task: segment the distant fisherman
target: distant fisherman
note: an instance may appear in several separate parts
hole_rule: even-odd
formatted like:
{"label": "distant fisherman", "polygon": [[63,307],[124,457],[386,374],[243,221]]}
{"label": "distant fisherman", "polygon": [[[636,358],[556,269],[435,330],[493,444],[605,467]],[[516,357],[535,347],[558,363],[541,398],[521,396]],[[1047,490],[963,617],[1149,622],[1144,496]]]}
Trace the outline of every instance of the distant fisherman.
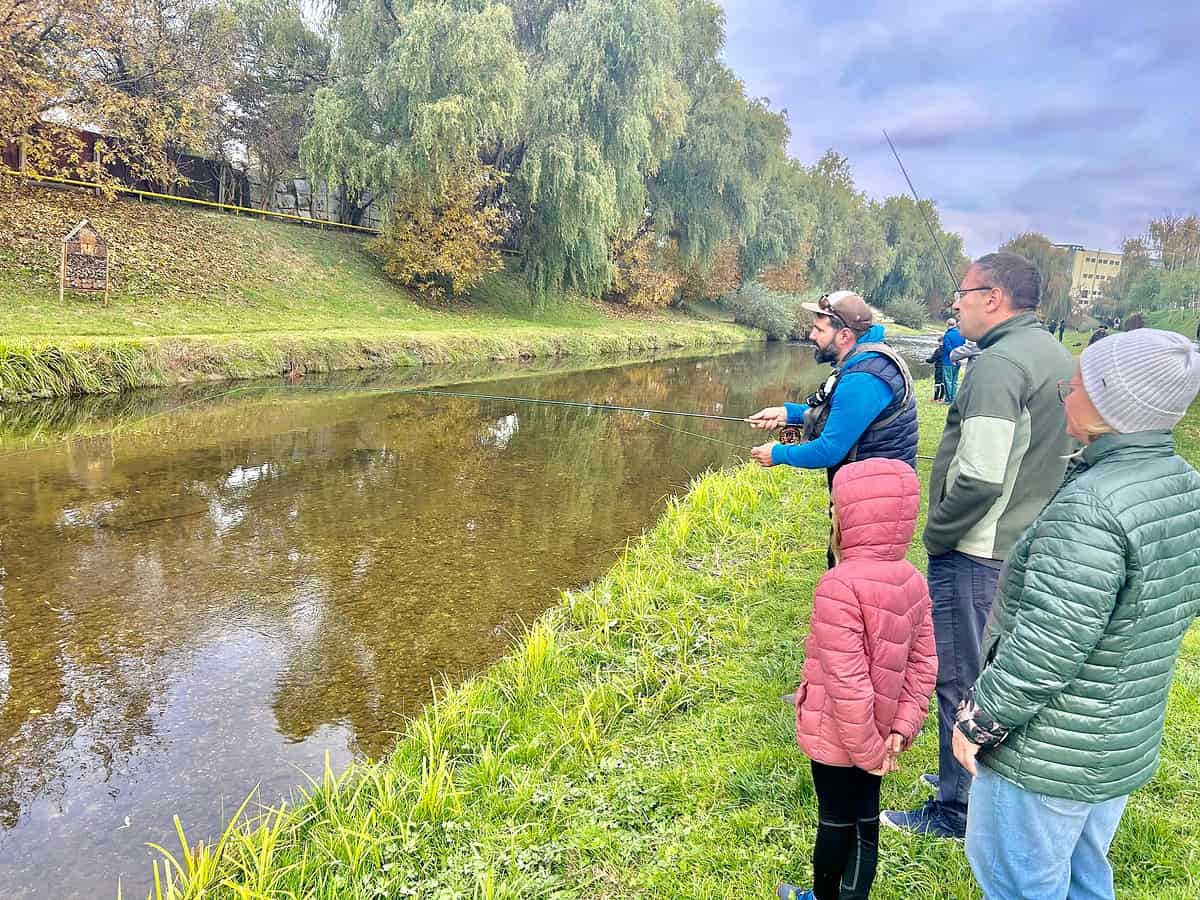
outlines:
{"label": "distant fisherman", "polygon": [[[803,426],[803,443],[787,445],[773,442],[754,447],[750,454],[764,467],[781,464],[810,469],[826,468],[829,485],[840,467],[849,462],[871,458],[900,459],[915,468],[918,435],[917,414],[911,375],[902,357],[886,342],[883,326],[874,324],[872,311],[860,295],[849,291],[839,291],[822,296],[816,304],[802,304],[815,318],[809,337],[816,346],[814,353],[817,362],[834,364],[831,376],[802,404],[792,403],[763,409],[746,420],[756,428],[771,429],[790,424]],[[832,550],[827,554],[830,567],[834,565]]]}

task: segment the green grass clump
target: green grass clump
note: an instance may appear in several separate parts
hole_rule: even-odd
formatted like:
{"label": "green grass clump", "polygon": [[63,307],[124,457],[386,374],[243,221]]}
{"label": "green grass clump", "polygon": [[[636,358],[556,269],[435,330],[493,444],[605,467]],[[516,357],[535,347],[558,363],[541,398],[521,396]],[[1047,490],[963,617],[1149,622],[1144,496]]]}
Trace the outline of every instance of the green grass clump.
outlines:
{"label": "green grass clump", "polygon": [[[231,825],[211,850],[193,847],[194,864],[173,850],[157,883],[155,897],[356,898],[766,898],[779,878],[806,883],[817,808],[806,759],[793,743],[791,709],[779,700],[798,681],[813,587],[825,567],[826,493],[823,474],[749,465],[700,476],[685,497],[671,500],[657,527],[630,545],[608,575],[587,589],[565,593],[502,660],[483,675],[440,690],[387,758],[314,781],[291,806]],[[1161,769],[1153,783],[1134,795],[1112,851],[1120,897],[1193,898],[1200,883],[1200,823],[1196,783],[1200,774],[1200,635],[1193,631],[1185,644],[1171,698]],[[960,844],[886,832],[874,896],[886,900],[979,897]],[[937,765],[936,732],[932,720],[882,792],[885,807],[911,808],[926,799],[917,778]],[[930,383],[920,384],[921,454],[933,455],[946,410],[929,404]],[[1200,407],[1180,425],[1180,449],[1200,462]],[[925,563],[919,541],[910,556],[916,565]]]}

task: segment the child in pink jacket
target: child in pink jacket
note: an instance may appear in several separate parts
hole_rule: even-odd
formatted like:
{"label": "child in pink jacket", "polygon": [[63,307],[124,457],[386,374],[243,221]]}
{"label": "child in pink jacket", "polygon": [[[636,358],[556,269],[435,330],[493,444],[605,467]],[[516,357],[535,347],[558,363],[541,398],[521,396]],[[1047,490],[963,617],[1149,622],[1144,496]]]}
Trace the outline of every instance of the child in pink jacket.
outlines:
{"label": "child in pink jacket", "polygon": [[796,735],[798,744],[810,758],[820,819],[813,854],[814,888],[806,892],[784,883],[776,891],[781,900],[853,900],[867,897],[875,874],[878,851],[879,803],[882,775],[896,769],[896,756],[910,745],[925,719],[936,678],[937,664],[928,587],[924,576],[904,558],[914,533],[920,498],[919,482],[912,468],[902,461],[876,458],[848,464],[838,471],[832,483],[834,542],[837,565],[824,574],[816,588],[802,681],[796,696]]}

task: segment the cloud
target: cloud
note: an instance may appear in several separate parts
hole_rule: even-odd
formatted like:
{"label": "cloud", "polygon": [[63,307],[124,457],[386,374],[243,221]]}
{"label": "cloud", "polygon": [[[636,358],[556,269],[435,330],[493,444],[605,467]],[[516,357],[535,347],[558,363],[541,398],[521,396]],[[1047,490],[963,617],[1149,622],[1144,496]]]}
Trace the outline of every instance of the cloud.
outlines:
{"label": "cloud", "polygon": [[1200,132],[1194,85],[1200,84],[1200,62],[1190,46],[1200,32],[1200,5],[1160,10],[1101,0],[1086,5],[1068,0],[1013,0],[985,6],[956,0],[884,3],[797,4],[768,0],[726,2],[728,27],[727,58],[753,95],[770,97],[775,107],[789,109],[792,154],[809,163],[830,147],[849,157],[858,185],[875,197],[902,192],[905,184],[880,134],[887,127],[920,191],[937,201],[946,223],[960,228],[969,252],[978,256],[1019,231],[1038,230],[1058,241],[1117,247],[1122,236],[1143,231],[1147,218],[1168,209],[1200,209],[1197,175],[1190,150]]}

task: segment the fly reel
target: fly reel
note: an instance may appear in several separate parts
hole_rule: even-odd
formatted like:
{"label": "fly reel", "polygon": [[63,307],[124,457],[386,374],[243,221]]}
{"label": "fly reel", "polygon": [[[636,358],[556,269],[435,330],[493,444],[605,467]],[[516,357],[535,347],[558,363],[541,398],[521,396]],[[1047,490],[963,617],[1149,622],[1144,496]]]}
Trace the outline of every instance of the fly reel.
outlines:
{"label": "fly reel", "polygon": [[791,425],[786,425],[779,429],[777,438],[779,443],[787,445],[790,444],[798,444],[803,442],[803,430],[801,425]]}

